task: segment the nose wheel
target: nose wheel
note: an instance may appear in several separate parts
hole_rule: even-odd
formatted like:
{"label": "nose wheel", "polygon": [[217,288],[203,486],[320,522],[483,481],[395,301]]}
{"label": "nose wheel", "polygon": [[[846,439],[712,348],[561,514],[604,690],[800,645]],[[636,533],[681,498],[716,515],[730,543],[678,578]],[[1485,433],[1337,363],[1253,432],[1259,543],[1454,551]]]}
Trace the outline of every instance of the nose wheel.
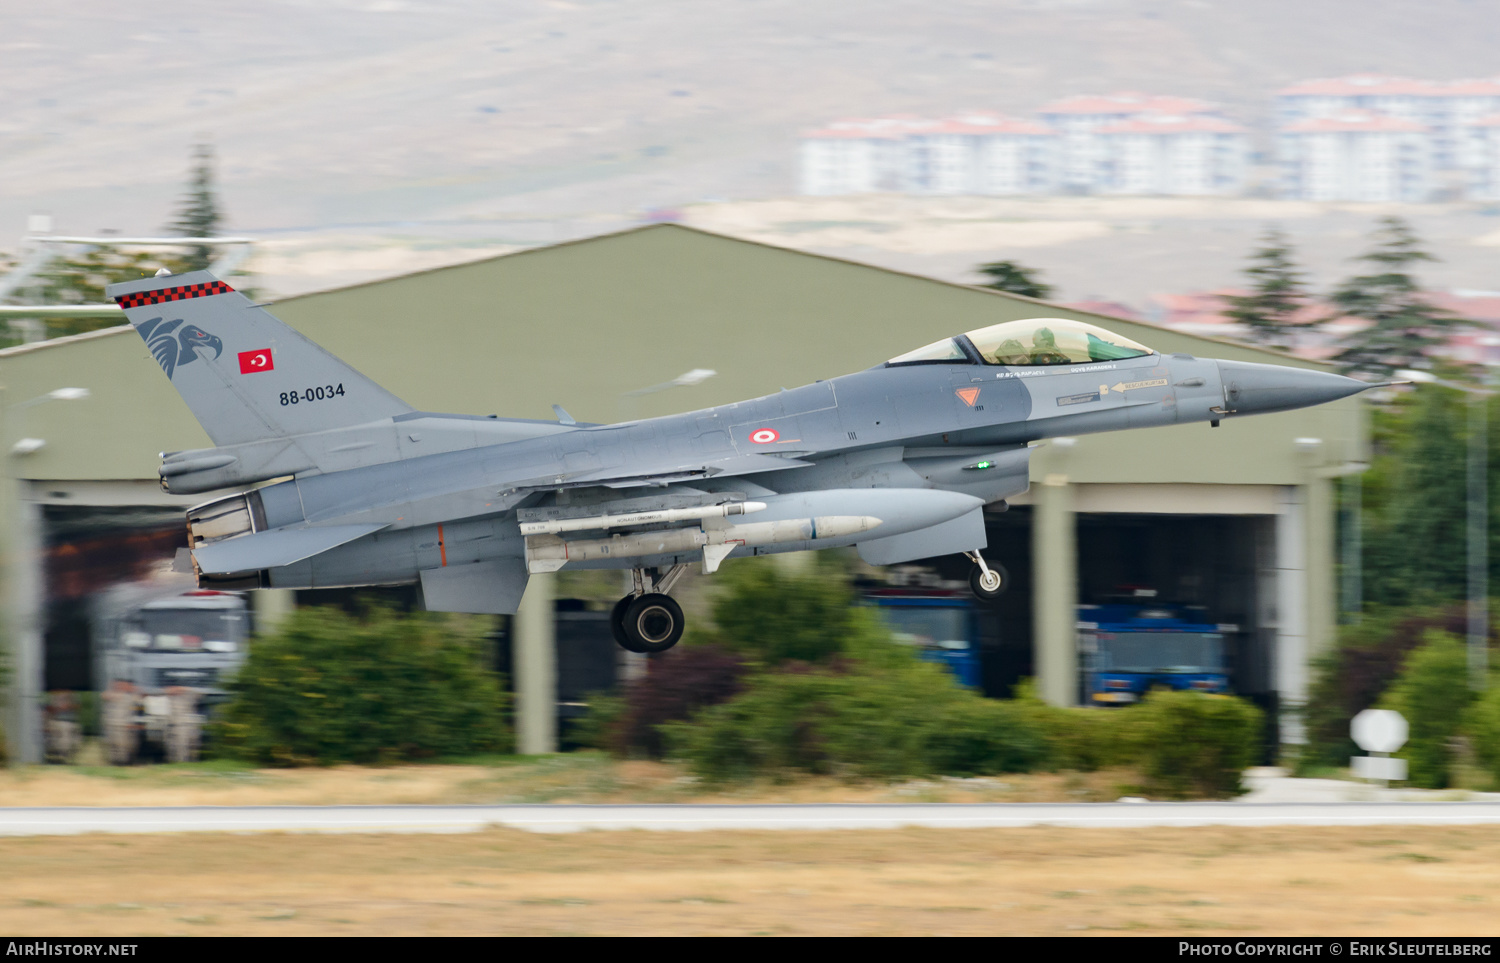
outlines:
{"label": "nose wheel", "polygon": [[982,602],[991,603],[997,600],[1007,589],[1009,583],[1008,574],[1002,565],[989,565],[981,554],[977,551],[965,553],[975,564],[969,575],[969,582],[972,594]]}

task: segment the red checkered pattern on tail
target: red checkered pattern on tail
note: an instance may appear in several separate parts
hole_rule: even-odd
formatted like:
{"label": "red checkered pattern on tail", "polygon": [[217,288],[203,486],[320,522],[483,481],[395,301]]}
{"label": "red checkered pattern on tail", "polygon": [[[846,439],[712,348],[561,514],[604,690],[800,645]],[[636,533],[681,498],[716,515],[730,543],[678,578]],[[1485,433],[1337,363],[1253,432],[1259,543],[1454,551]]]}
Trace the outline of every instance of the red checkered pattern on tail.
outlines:
{"label": "red checkered pattern on tail", "polygon": [[125,309],[168,302],[228,293],[232,293],[234,289],[221,281],[208,282],[130,294],[125,295],[116,299],[120,306]]}

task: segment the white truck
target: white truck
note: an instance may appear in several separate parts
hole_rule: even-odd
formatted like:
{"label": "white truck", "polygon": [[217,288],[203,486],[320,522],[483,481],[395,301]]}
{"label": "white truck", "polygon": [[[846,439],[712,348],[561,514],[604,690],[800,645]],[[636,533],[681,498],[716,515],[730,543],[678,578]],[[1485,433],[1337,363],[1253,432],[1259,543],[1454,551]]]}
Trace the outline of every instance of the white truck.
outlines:
{"label": "white truck", "polygon": [[101,694],[101,726],[110,763],[125,766],[148,754],[175,762],[197,759],[204,719],[214,705],[228,698],[222,683],[245,662],[250,631],[249,609],[242,593],[196,590],[143,600],[134,592],[115,593],[101,602],[95,620],[97,686]]}

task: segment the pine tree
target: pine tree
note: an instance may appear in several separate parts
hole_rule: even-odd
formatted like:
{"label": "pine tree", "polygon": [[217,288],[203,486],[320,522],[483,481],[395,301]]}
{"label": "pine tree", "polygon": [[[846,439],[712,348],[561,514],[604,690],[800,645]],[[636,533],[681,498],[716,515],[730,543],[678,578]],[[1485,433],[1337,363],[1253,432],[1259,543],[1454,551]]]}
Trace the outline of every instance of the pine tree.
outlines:
{"label": "pine tree", "polygon": [[[182,202],[175,220],[168,229],[183,237],[214,237],[218,233],[222,220],[213,185],[213,151],[209,144],[198,144],[193,151],[194,161],[190,176],[188,191]],[[212,262],[212,249],[204,244],[188,248],[187,270],[203,270]]]}
{"label": "pine tree", "polygon": [[[108,303],[104,289],[110,284],[150,277],[163,266],[174,274],[188,269],[184,258],[158,248],[140,252],[100,245],[81,249],[71,248],[67,255],[51,262],[33,278],[27,288],[28,300],[38,304],[59,305]],[[82,333],[124,323],[119,317],[50,318],[45,323],[46,338],[52,338]]]}
{"label": "pine tree", "polygon": [[977,271],[991,279],[979,286],[1040,299],[1049,298],[1053,292],[1052,287],[1039,279],[1040,272],[1035,269],[1025,267],[1012,261],[1000,261],[977,266]]}
{"label": "pine tree", "polygon": [[1426,362],[1428,349],[1442,344],[1455,329],[1472,323],[1447,314],[1422,298],[1417,280],[1410,272],[1418,262],[1437,260],[1419,247],[1421,243],[1409,225],[1400,217],[1383,217],[1373,236],[1373,249],[1356,259],[1374,266],[1374,273],[1348,278],[1337,287],[1328,300],[1342,315],[1369,320],[1370,326],[1347,337],[1334,361],[1356,372],[1366,372],[1387,378],[1396,369],[1413,367]]}
{"label": "pine tree", "polygon": [[1303,275],[1296,267],[1292,257],[1293,251],[1282,232],[1275,228],[1268,228],[1261,239],[1261,246],[1250,255],[1250,265],[1244,270],[1250,281],[1250,294],[1243,296],[1228,296],[1224,299],[1231,305],[1226,315],[1246,327],[1252,340],[1281,348],[1290,347],[1296,313],[1305,306],[1307,296],[1302,282]]}

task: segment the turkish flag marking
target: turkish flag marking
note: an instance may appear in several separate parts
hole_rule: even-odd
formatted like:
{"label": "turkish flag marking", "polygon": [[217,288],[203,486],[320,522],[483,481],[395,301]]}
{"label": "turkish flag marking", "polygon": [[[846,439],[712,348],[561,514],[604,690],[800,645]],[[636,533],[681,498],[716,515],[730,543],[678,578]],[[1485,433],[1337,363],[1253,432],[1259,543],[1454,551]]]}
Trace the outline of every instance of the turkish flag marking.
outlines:
{"label": "turkish flag marking", "polygon": [[238,356],[240,372],[244,374],[275,370],[271,349],[267,348],[253,351],[240,352]]}
{"label": "turkish flag marking", "polygon": [[980,389],[976,387],[958,388],[955,393],[970,407],[974,406],[980,393]]}

